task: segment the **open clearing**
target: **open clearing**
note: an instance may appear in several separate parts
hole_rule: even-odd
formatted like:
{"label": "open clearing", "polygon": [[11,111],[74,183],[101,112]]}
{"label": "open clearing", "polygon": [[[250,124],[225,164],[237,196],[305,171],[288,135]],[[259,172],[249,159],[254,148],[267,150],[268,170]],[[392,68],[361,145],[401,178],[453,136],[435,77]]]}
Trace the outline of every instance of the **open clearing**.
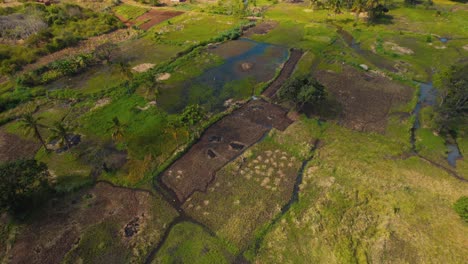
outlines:
{"label": "open clearing", "polygon": [[340,104],[343,109],[340,115],[340,122],[344,125],[355,130],[369,132],[377,132],[381,133],[385,132],[386,127],[389,115],[392,109],[398,106],[404,105],[410,101],[414,93],[411,87],[405,86],[373,73],[360,71],[350,67],[343,67],[342,72],[338,73],[327,71],[319,71],[315,73],[316,78],[327,87],[334,97]]}

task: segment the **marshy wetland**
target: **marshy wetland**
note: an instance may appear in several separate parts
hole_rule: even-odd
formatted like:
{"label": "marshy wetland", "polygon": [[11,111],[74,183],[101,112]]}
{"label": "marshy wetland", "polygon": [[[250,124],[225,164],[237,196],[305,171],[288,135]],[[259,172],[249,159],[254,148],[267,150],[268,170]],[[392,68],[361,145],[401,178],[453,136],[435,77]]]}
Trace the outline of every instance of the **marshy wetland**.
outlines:
{"label": "marshy wetland", "polygon": [[334,1],[247,1],[183,2],[132,0],[94,2],[67,0],[48,4],[5,0],[0,6],[0,195],[0,263],[464,263],[468,254],[467,196],[468,166],[467,106],[468,82],[468,4],[446,0],[422,1],[369,1],[370,9]]}

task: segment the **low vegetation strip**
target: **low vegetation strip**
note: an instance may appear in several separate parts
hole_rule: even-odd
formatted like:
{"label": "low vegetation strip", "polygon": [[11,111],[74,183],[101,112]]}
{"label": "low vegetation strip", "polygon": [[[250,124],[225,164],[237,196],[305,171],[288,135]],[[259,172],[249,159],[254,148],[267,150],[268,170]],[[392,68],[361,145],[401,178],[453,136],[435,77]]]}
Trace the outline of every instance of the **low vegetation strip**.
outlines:
{"label": "low vegetation strip", "polygon": [[193,145],[191,149],[164,172],[161,177],[164,184],[170,187],[176,194],[179,201],[184,201],[195,191],[205,191],[207,185],[214,178],[214,173],[231,160],[241,154],[245,149],[261,139],[263,135],[273,127],[280,130],[284,130],[291,122],[286,116],[286,111],[278,106],[260,100],[258,101],[251,101],[230,115],[222,119],[206,130],[200,141]]}
{"label": "low vegetation strip", "polygon": [[273,98],[278,90],[280,89],[286,79],[288,79],[291,74],[292,74],[294,70],[296,65],[304,53],[300,50],[296,49],[292,49],[291,54],[289,59],[285,64],[280,74],[263,93],[262,95],[267,97],[269,98]]}

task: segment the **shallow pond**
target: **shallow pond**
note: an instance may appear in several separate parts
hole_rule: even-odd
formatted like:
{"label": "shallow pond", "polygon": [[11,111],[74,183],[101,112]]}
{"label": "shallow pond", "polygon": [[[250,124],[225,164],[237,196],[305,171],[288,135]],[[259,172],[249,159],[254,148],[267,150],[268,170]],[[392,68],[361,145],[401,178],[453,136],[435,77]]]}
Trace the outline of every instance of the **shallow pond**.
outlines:
{"label": "shallow pond", "polygon": [[288,54],[288,48],[241,38],[241,39],[227,42],[206,51],[224,58],[223,63],[207,70],[201,75],[179,85],[180,86],[161,91],[160,98],[158,102],[161,107],[172,113],[180,111],[186,106],[190,104],[198,104],[203,105],[208,111],[218,111],[223,109],[223,105],[225,101],[231,98],[243,98],[247,97],[253,93],[253,89],[260,83],[269,81],[274,77],[277,69],[287,60]]}

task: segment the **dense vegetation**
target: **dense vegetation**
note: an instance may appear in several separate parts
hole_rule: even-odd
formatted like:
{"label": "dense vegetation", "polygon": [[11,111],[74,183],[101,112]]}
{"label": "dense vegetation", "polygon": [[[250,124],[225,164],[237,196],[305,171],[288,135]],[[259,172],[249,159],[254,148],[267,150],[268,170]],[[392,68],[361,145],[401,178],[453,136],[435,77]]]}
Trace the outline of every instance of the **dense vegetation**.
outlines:
{"label": "dense vegetation", "polygon": [[291,102],[294,104],[295,108],[299,110],[307,104],[314,104],[318,105],[322,103],[327,97],[327,93],[325,88],[323,85],[313,78],[308,76],[297,76],[287,80],[278,92],[278,97],[282,100],[286,100]]}
{"label": "dense vegetation", "polygon": [[16,45],[9,45],[4,43],[0,43],[0,57],[1,61],[0,70],[0,74],[5,75],[12,74],[21,69],[25,64],[33,62],[42,55],[62,49],[75,44],[80,40],[114,30],[121,25],[117,19],[108,13],[99,13],[71,4],[47,6],[33,3],[29,3],[15,8],[0,8],[0,21],[2,21],[0,29],[0,37],[8,42],[16,43]]}
{"label": "dense vegetation", "polygon": [[48,173],[46,164],[38,162],[34,160],[19,160],[11,163],[0,164],[0,211],[8,211],[17,213],[24,210],[34,208],[44,197],[48,188]]}
{"label": "dense vegetation", "polygon": [[445,133],[454,133],[456,137],[458,131],[468,122],[468,63],[463,63],[461,64],[452,66],[438,75],[435,84],[438,88],[439,96],[439,103],[436,109],[437,114],[436,121],[439,130]]}

